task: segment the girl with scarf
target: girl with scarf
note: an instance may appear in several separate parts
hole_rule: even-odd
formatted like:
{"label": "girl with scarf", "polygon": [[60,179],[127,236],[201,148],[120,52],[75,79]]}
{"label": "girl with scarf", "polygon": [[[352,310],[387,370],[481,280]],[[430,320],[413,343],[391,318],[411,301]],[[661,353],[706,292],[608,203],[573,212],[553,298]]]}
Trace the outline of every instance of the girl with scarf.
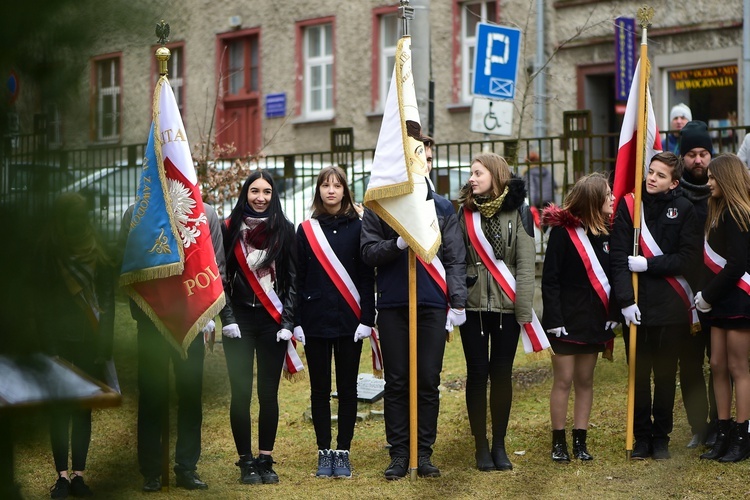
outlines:
{"label": "girl with scarf", "polygon": [[[750,417],[750,369],[748,363],[750,352],[750,296],[747,292],[747,274],[750,268],[750,176],[745,166],[736,155],[718,155],[708,166],[708,185],[711,191],[705,230],[706,234],[705,261],[712,276],[695,298],[696,308],[708,315],[711,325],[711,366],[718,413],[718,433],[714,447],[700,458],[723,462],[737,462],[750,456],[750,437],[748,433],[748,421]],[[735,390],[736,424],[731,422],[732,382]]]}
{"label": "girl with scarf", "polygon": [[[462,342],[467,365],[466,401],[471,430],[476,442],[476,465],[479,470],[485,471],[513,469],[504,447],[512,399],[512,368],[520,333],[520,323],[532,322],[532,306],[535,276],[535,251],[533,237],[525,230],[521,213],[526,193],[523,180],[512,174],[505,160],[495,153],[481,153],[473,158],[469,183],[462,188],[458,201],[462,208],[459,212],[459,220],[467,249],[466,256],[468,295],[466,321],[460,328]],[[471,243],[467,230],[466,218],[474,216],[477,211],[480,215],[481,229],[490,245],[495,258],[503,261],[516,281],[516,299],[514,303],[497,282]],[[487,437],[487,387],[488,377],[490,381],[490,412],[492,420],[492,448]]]}
{"label": "girl with scarf", "polygon": [[[297,287],[299,300],[297,333],[303,332],[310,379],[312,418],[317,440],[318,452],[317,477],[351,477],[349,451],[354,432],[357,410],[357,379],[363,339],[370,337],[375,318],[374,275],[373,269],[362,262],[359,247],[362,224],[354,207],[344,171],[338,166],[323,168],[319,173],[314,194],[312,218],[300,225],[297,231]],[[338,406],[338,426],[337,449],[331,450],[331,356],[335,359]],[[355,292],[359,298],[359,313],[355,312],[343,293],[353,298]]]}
{"label": "girl with scarf", "polygon": [[[294,305],[295,295],[294,228],[283,212],[273,178],[267,171],[257,170],[250,175],[242,187],[239,198],[225,225],[223,239],[225,247],[228,285],[226,290],[234,318],[222,327],[223,342],[231,388],[230,422],[239,458],[240,482],[247,484],[276,484],[280,479],[273,469],[272,453],[275,442],[279,417],[278,390],[288,342],[291,338],[294,325]],[[256,356],[259,406],[258,429],[258,457],[254,458],[252,452],[250,409],[253,386],[253,369]]]}
{"label": "girl with scarf", "polygon": [[552,460],[558,462],[570,461],[565,434],[568,403],[571,387],[575,386],[573,453],[579,460],[593,460],[586,447],[587,430],[593,399],[593,379],[598,353],[605,351],[605,344],[614,337],[612,330],[616,323],[608,320],[609,300],[609,221],[613,212],[614,200],[606,178],[600,174],[591,174],[578,180],[567,196],[562,208],[552,205],[542,213],[542,224],[550,227],[542,277],[543,323],[553,350],[552,363],[554,379],[550,396],[550,412],[552,428]]}
{"label": "girl with scarf", "polygon": [[[114,323],[114,270],[110,260],[97,238],[94,227],[89,219],[86,199],[77,193],[64,193],[57,198],[51,216],[51,227],[41,249],[42,254],[37,281],[41,285],[37,305],[37,326],[48,350],[94,378],[103,379],[105,361],[111,358]],[[83,476],[91,437],[91,410],[87,408],[57,407],[51,411],[50,439],[58,478],[51,490],[51,498],[64,498],[68,496],[91,496],[92,492],[84,482]],[[67,473],[69,448],[71,453],[71,474]]]}

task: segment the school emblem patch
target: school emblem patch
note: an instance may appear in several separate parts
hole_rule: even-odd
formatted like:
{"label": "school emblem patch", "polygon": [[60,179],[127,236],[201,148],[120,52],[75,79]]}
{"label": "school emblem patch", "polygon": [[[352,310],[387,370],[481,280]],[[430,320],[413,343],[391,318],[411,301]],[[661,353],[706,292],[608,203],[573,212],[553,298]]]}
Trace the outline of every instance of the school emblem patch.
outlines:
{"label": "school emblem patch", "polygon": [[604,243],[603,241],[602,247],[603,251],[608,254],[610,253],[610,250],[609,241],[605,241]]}
{"label": "school emblem patch", "polygon": [[678,215],[678,211],[676,207],[671,207],[667,209],[666,216],[670,219],[675,219]]}

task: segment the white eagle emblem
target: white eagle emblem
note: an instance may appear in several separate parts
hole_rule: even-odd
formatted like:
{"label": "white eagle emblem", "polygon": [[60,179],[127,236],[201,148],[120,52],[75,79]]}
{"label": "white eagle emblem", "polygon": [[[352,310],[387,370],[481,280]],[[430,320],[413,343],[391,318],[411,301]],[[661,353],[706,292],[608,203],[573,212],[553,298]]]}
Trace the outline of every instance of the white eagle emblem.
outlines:
{"label": "white eagle emblem", "polygon": [[201,235],[200,224],[207,224],[207,218],[204,212],[194,218],[190,218],[196,205],[196,201],[191,196],[191,192],[182,182],[168,178],[168,190],[172,205],[172,211],[174,215],[174,219],[180,235],[184,248],[188,248],[192,244],[196,244],[197,238]]}

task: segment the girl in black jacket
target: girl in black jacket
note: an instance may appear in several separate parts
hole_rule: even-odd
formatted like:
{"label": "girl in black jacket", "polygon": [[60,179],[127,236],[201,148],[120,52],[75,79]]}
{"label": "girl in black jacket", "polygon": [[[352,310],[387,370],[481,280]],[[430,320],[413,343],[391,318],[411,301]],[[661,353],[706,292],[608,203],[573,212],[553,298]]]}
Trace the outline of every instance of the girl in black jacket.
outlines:
{"label": "girl in black jacket", "polygon": [[543,212],[542,223],[551,227],[542,276],[543,324],[554,352],[552,359],[554,379],[550,397],[550,411],[553,437],[552,461],[570,461],[565,436],[565,427],[571,386],[575,384],[575,395],[573,441],[573,455],[583,461],[594,458],[587,452],[586,436],[593,399],[593,379],[598,353],[604,351],[605,343],[613,338],[613,322],[608,321],[609,297],[609,220],[613,212],[613,197],[606,178],[600,174],[592,174],[580,179],[569,192],[562,209],[552,205]]}
{"label": "girl in black jacket", "polygon": [[[370,337],[375,318],[374,277],[373,269],[362,262],[359,249],[361,222],[354,208],[344,171],[338,165],[321,169],[318,176],[313,202],[312,218],[302,223],[297,230],[298,264],[297,268],[298,312],[297,332],[304,331],[306,357],[309,367],[312,417],[318,445],[318,462],[317,477],[351,477],[349,454],[357,414],[357,379],[363,338]],[[331,355],[335,358],[338,405],[338,426],[337,449],[331,450]],[[358,308],[346,300],[355,300],[359,296]]]}
{"label": "girl in black jacket", "polygon": [[[711,321],[711,364],[719,421],[719,428],[715,445],[709,452],[702,454],[701,458],[717,460],[721,462],[735,462],[747,458],[750,453],[750,440],[748,436],[748,420],[750,416],[750,368],[747,361],[750,351],[750,278],[747,273],[750,269],[750,177],[745,166],[737,156],[729,154],[719,156],[710,163],[708,169],[708,184],[711,190],[706,225],[706,244],[704,259],[709,268],[714,274],[702,291],[696,294],[695,303],[699,310],[708,314]],[[734,381],[737,422],[730,434],[730,418],[732,398],[731,386]]]}
{"label": "girl in black jacket", "polygon": [[[222,328],[223,342],[231,388],[230,422],[239,457],[240,479],[244,484],[278,483],[279,479],[272,467],[273,461],[271,454],[275,443],[279,417],[278,390],[288,342],[293,335],[295,290],[294,228],[283,212],[273,179],[267,171],[257,170],[250,175],[243,185],[237,202],[224,229],[223,241],[225,246],[228,286],[226,290],[235,319]],[[256,460],[252,455],[250,409],[253,386],[254,357],[257,357],[257,372],[259,405],[258,434],[259,455]]]}

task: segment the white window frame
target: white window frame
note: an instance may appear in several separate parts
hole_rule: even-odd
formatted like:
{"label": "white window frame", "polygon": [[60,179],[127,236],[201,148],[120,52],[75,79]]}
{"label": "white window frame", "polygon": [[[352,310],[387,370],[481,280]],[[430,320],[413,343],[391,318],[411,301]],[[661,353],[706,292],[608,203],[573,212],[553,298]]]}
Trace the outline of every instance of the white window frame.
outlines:
{"label": "white window frame", "polygon": [[[398,20],[398,13],[384,14],[380,16],[379,23],[380,36],[379,37],[380,42],[379,51],[380,56],[379,65],[380,74],[379,83],[379,93],[377,107],[377,111],[383,111],[390,86],[393,70],[394,63],[388,61],[389,56],[395,61],[396,50],[401,31],[401,24]],[[391,22],[396,18],[397,28],[396,44],[392,45],[386,45],[386,21]]]}
{"label": "white window frame", "polygon": [[[96,67],[97,109],[97,139],[101,141],[107,141],[118,140],[120,137],[119,122],[120,116],[120,99],[121,89],[120,82],[116,80],[117,74],[117,69],[120,63],[119,57],[115,57],[107,59],[96,61]],[[111,97],[113,100],[113,112],[107,116],[105,116],[103,103],[106,97]],[[101,87],[102,77],[104,71],[110,72],[112,86],[106,87]],[[104,126],[108,121],[113,133],[110,135],[104,135]]]}
{"label": "white window frame", "polygon": [[[460,7],[461,17],[460,21],[461,47],[461,92],[459,98],[462,103],[471,103],[473,96],[473,76],[475,59],[475,55],[471,56],[472,50],[476,48],[476,33],[466,33],[467,16],[471,15],[466,8],[467,6],[481,4],[481,22],[488,22],[487,5],[491,3],[495,4],[495,0],[482,0],[480,1],[473,1],[461,2]],[[491,18],[490,23],[496,20]]]}
{"label": "white window frame", "polygon": [[[303,35],[303,56],[304,64],[303,91],[304,117],[309,120],[333,119],[334,115],[333,97],[334,93],[334,67],[333,40],[330,40],[331,53],[314,56],[309,55],[310,34],[315,30],[320,31],[321,51],[325,52],[326,46],[329,42],[326,37],[328,36],[326,28],[330,27],[330,36],[333,37],[333,23],[328,23],[306,26]],[[313,90],[321,90],[322,105],[320,110],[312,110],[312,94]],[[321,68],[321,86],[312,89],[312,72],[314,68]],[[327,73],[328,65],[331,69],[330,81]]]}
{"label": "white window frame", "polygon": [[184,50],[182,46],[171,48],[171,55],[168,61],[168,78],[174,94],[181,115],[184,116],[184,74]]}

